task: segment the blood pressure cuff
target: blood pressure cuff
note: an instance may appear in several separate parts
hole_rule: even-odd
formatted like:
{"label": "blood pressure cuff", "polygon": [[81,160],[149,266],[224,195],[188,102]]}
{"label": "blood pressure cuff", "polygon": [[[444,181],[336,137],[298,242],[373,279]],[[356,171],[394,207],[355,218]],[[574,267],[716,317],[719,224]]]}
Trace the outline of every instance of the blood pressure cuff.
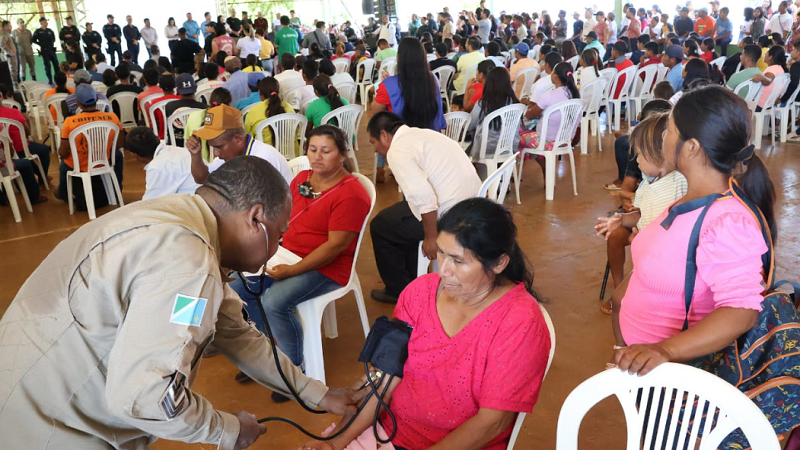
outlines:
{"label": "blood pressure cuff", "polygon": [[403,368],[408,356],[408,345],[412,329],[407,323],[397,319],[389,319],[385,316],[381,316],[373,324],[360,355],[358,361],[364,363],[370,363],[385,374],[393,375],[399,377],[403,377]]}

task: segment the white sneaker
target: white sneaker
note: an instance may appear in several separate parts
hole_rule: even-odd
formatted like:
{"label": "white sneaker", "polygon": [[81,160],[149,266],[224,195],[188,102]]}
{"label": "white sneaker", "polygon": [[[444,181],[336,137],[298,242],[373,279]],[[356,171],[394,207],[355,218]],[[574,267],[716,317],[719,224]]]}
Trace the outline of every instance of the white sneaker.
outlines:
{"label": "white sneaker", "polygon": [[787,138],[787,142],[796,143],[800,143],[800,135],[795,135]]}

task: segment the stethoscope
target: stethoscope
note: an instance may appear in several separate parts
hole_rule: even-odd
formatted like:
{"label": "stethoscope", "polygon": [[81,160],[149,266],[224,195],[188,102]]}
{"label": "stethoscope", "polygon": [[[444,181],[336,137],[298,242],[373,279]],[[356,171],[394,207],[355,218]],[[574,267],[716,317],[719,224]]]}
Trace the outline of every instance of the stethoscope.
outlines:
{"label": "stethoscope", "polygon": [[242,282],[244,289],[251,295],[260,298],[264,292],[264,286],[266,269],[269,258],[269,239],[267,230],[265,226],[260,222],[256,221],[263,231],[265,236],[266,248],[267,260],[262,268],[258,283],[259,289],[258,291],[254,291],[250,289],[249,285],[249,281],[242,275],[241,271],[237,272],[238,276]]}

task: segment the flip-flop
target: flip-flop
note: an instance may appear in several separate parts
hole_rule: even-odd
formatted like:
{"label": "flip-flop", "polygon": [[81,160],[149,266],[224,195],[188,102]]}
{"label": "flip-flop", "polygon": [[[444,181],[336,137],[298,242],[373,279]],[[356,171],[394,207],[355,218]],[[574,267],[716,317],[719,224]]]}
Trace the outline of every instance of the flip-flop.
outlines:
{"label": "flip-flop", "polygon": [[610,191],[616,191],[621,190],[621,187],[618,186],[613,183],[609,183],[605,185],[604,184],[603,189]]}
{"label": "flip-flop", "polygon": [[607,300],[609,301],[601,301],[601,305],[600,308],[601,312],[607,315],[612,315],[612,305],[611,300]]}

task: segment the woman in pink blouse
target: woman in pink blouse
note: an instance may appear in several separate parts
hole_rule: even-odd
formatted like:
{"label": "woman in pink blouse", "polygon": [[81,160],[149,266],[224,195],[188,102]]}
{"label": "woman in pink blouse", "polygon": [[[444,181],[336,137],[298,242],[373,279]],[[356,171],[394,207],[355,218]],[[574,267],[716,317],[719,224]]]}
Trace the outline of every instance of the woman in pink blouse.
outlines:
{"label": "woman in pink blouse", "polygon": [[[715,195],[728,192],[730,179],[734,177],[748,198],[760,208],[775,239],[776,229],[773,210],[775,191],[766,168],[749,143],[750,126],[748,106],[738,96],[720,86],[699,88],[685,94],[673,108],[664,142],[664,156],[688,180],[687,194],[665,211],[633,240],[632,257],[636,269],[615,293],[624,295],[614,328],[618,346],[612,360],[620,369],[643,375],[664,362],[683,362],[721,350],[755,325],[762,300],[762,256],[767,250],[759,225],[751,212],[738,200],[729,196],[713,201],[702,222],[696,256],[697,277],[687,318],[684,296],[685,270],[691,232],[703,209]],[[688,329],[683,331],[684,321],[688,321]]]}
{"label": "woman in pink blouse", "polygon": [[[401,294],[393,315],[413,326],[402,380],[394,381],[386,397],[396,420],[396,434],[391,444],[380,446],[381,450],[395,449],[418,450],[422,449],[501,450],[506,448],[518,412],[531,412],[537,400],[551,345],[547,326],[532,290],[533,274],[516,240],[516,229],[509,210],[486,198],[474,198],[459,202],[439,219],[437,240],[439,272],[416,278]],[[373,414],[376,401],[374,397],[345,433],[329,442],[312,441],[298,448],[328,450],[349,448],[372,449],[377,448],[372,428]],[[384,413],[380,422],[388,435],[392,434],[393,424]]]}

